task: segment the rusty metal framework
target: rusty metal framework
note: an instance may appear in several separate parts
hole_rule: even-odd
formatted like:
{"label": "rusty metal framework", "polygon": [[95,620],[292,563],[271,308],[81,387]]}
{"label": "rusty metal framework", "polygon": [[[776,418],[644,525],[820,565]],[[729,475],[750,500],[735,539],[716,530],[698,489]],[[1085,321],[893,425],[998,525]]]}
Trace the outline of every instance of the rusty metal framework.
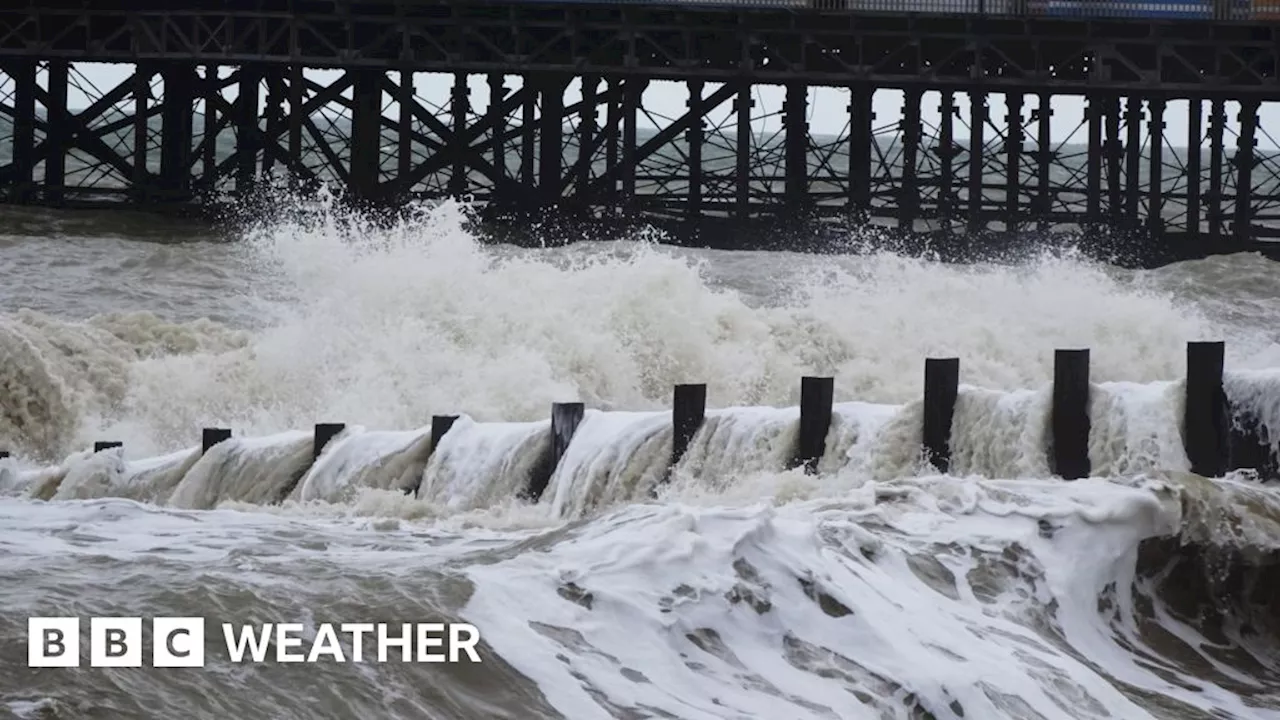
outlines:
{"label": "rusty metal framework", "polygon": [[[968,242],[986,233],[1116,230],[1167,240],[1184,255],[1231,250],[1280,234],[1280,155],[1255,149],[1268,131],[1257,123],[1260,106],[1280,99],[1280,24],[1224,20],[1187,22],[1002,16],[894,16],[835,10],[393,0],[350,2],[284,0],[168,2],[141,0],[122,10],[82,0],[35,1],[0,11],[0,198],[16,204],[189,204],[220,192],[243,192],[265,174],[283,173],[301,182],[335,184],[361,200],[383,203],[413,198],[468,197],[496,211],[522,213],[551,208],[575,217],[640,217],[666,220],[812,218],[861,222]],[[688,98],[686,111],[674,117],[659,117],[643,99],[655,85],[674,81]],[[816,88],[833,88],[840,100],[819,109],[846,118],[842,132],[821,137],[810,130]],[[127,64],[133,72],[111,87],[94,87],[83,65],[92,62]],[[901,96],[901,119],[877,124],[872,100],[879,92]],[[1080,117],[1054,116],[1055,97],[1077,96]],[[1164,130],[1176,104],[1190,131],[1174,138]],[[758,91],[774,85],[785,101],[767,108]]]}
{"label": "rusty metal framework", "polygon": [[410,67],[416,71],[521,74],[532,72],[725,82],[731,80],[840,86],[859,79],[884,87],[970,87],[1039,89],[1195,92],[1232,97],[1274,86],[1280,23],[1253,21],[1188,21],[958,15],[889,15],[827,10],[668,5],[407,0],[348,2],[340,0],[190,0],[179,5],[163,0],[140,0],[124,6],[78,0],[33,0],[0,11],[0,56],[115,62],[173,60],[199,64],[284,64],[315,68]]}

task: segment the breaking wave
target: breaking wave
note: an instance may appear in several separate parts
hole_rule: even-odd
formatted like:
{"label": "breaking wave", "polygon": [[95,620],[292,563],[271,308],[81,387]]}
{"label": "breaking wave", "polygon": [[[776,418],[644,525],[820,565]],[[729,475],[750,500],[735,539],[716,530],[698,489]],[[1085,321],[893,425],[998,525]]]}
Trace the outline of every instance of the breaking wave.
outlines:
{"label": "breaking wave", "polygon": [[[454,206],[435,207],[387,229],[320,204],[228,248],[282,296],[257,323],[240,327],[130,313],[75,320],[24,310],[0,316],[0,445],[17,451],[0,462],[0,601],[0,666],[21,663],[21,617],[30,614],[204,614],[226,621],[463,618],[482,629],[484,666],[264,666],[249,674],[229,665],[189,678],[87,668],[0,682],[0,707],[22,717],[74,717],[91,702],[121,717],[191,716],[545,718],[1280,718],[1280,497],[1247,472],[1209,480],[1189,474],[1181,434],[1185,341],[1227,339],[1231,402],[1261,424],[1275,454],[1280,430],[1280,356],[1273,308],[1241,299],[1277,296],[1280,283],[1259,258],[1240,256],[1133,274],[1061,256],[1019,264],[954,267],[879,252],[830,257],[682,252],[634,242],[601,242],[537,253],[478,246]],[[1091,479],[1067,483],[1049,476],[1049,382],[1054,347],[1092,348]],[[951,473],[940,476],[920,462],[922,358],[960,356],[963,384],[953,420]],[[834,375],[838,401],[817,473],[786,469],[797,434],[799,377]],[[550,446],[549,403],[582,399],[589,409],[538,503],[518,497]],[[707,381],[711,411],[668,481],[671,385]],[[350,422],[313,460],[311,422]],[[201,453],[200,427],[234,426],[237,435]],[[433,450],[430,415],[463,413]],[[125,445],[95,453],[80,449],[100,438]]]}

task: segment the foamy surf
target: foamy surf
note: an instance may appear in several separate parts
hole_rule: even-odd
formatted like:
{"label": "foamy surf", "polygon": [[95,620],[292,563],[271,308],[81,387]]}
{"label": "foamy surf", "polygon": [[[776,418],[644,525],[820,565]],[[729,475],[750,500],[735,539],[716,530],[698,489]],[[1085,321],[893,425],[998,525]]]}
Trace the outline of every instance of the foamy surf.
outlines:
{"label": "foamy surf", "polygon": [[[198,676],[198,694],[175,693],[165,674],[143,675],[117,708],[122,716],[150,717],[156,706],[200,715],[203,694],[216,694],[218,712],[269,712],[272,716],[301,717],[299,694],[321,683],[331,689],[315,702],[324,716],[411,716],[437,700],[442,686],[459,706],[442,717],[907,718],[1059,718],[1272,717],[1276,697],[1274,627],[1217,629],[1228,618],[1249,618],[1249,602],[1210,584],[1213,572],[1199,579],[1208,600],[1188,618],[1177,594],[1186,594],[1186,576],[1170,591],[1169,566],[1232,541],[1229,534],[1197,546],[1206,525],[1184,515],[1204,499],[1208,481],[1161,477],[1123,481],[999,481],[932,476],[865,484],[835,496],[731,506],[674,502],[624,505],[578,525],[519,530],[444,524],[437,529],[322,513],[296,506],[280,515],[222,510],[192,513],[115,499],[34,505],[9,499],[0,502],[9,562],[49,569],[9,594],[3,637],[18,637],[24,612],[155,613],[197,611],[220,618],[304,618],[319,623],[349,617],[458,617],[483,629],[487,666],[469,682],[437,667],[381,665],[359,672],[323,662],[299,674],[289,666],[266,665],[247,676],[228,666]],[[45,687],[65,713],[111,686],[119,672],[82,668]],[[86,598],[57,600],[63,571],[90,562],[98,568],[79,580],[96,588]],[[1153,557],[1148,542],[1172,542],[1183,550]],[[1237,562],[1232,565],[1265,580],[1274,571]],[[489,693],[490,682],[506,683],[505,693]],[[145,583],[129,568],[153,574]],[[1220,505],[1229,491],[1212,491]]]}
{"label": "foamy surf", "polygon": [[[816,258],[783,254],[683,253],[640,244],[600,243],[578,250],[534,254],[482,247],[462,229],[464,214],[448,205],[386,229],[323,207],[259,229],[241,244],[222,247],[233,293],[247,280],[282,299],[261,309],[253,326],[232,328],[209,321],[170,322],[140,309],[83,319],[22,310],[0,315],[0,378],[12,389],[0,409],[0,440],[9,448],[52,461],[100,439],[117,439],[141,455],[197,444],[200,427],[217,423],[257,436],[331,420],[391,431],[422,427],[434,413],[460,412],[485,421],[538,421],[551,402],[577,398],[601,409],[654,410],[665,409],[672,384],[706,381],[711,407],[794,404],[799,376],[833,375],[838,399],[897,404],[917,399],[922,357],[962,357],[965,383],[1005,391],[1038,387],[1051,373],[1054,347],[1090,347],[1094,381],[1152,382],[1181,374],[1187,339],[1226,339],[1232,369],[1280,367],[1280,346],[1253,317],[1238,325],[1215,294],[1197,302],[1176,268],[1159,274],[1128,274],[1068,257],[1045,257],[1020,266],[953,267],[884,253]],[[1271,280],[1264,259],[1204,260],[1238,265],[1225,273],[1257,286]],[[198,291],[173,302],[197,308],[211,292],[202,281]],[[207,282],[207,257],[192,271]],[[80,300],[74,283],[65,290],[68,302]],[[249,296],[245,307],[263,308],[263,298]]]}
{"label": "foamy surf", "polygon": [[[1227,340],[1232,405],[1275,438],[1280,421],[1280,350],[1265,299],[1280,293],[1275,274],[1258,257],[1219,258],[1136,275],[1066,257],[964,268],[883,254],[824,257],[674,251],[616,241],[536,254],[481,247],[463,231],[456,207],[443,206],[386,229],[320,205],[211,255],[201,251],[199,293],[187,295],[180,277],[162,289],[186,313],[171,323],[113,297],[112,313],[85,321],[80,297],[51,290],[40,312],[0,315],[0,389],[0,442],[18,455],[0,463],[0,715],[36,718],[110,717],[665,718],[1203,719],[1280,717],[1279,499],[1247,474],[1207,480],[1189,474],[1181,436],[1183,343],[1208,336]],[[204,615],[216,621],[321,622],[463,620],[483,633],[482,665],[212,665],[201,673],[98,669],[39,672],[24,669],[26,615]],[[1071,483],[1049,478],[1049,386],[1053,347],[1092,348],[1089,457],[1096,477]],[[940,476],[920,462],[920,362],[940,354],[962,358],[962,385],[952,426],[952,474]],[[787,469],[797,431],[796,390],[802,374],[835,376],[837,401],[817,474]],[[589,410],[538,503],[518,497],[550,446],[549,403],[581,399]],[[668,480],[671,385],[707,381],[711,410]],[[273,298],[245,298],[241,327],[191,320],[223,255],[230,291],[269,284]],[[311,424],[318,420],[349,423],[313,462]],[[428,424],[436,413],[462,414],[433,451]],[[201,453],[200,427],[235,427],[235,437]],[[124,449],[80,451],[99,439],[123,440]],[[223,296],[208,314],[239,318]],[[1199,277],[1232,278],[1231,286],[1197,287]]]}
{"label": "foamy surf", "polygon": [[[392,432],[349,426],[329,442],[313,461],[313,433],[297,430],[260,437],[235,437],[212,446],[204,455],[194,448],[156,457],[126,461],[123,448],[74,453],[58,465],[21,469],[19,460],[6,459],[2,486],[40,500],[119,496],[192,509],[209,509],[228,502],[267,505],[284,503],[346,503],[360,490],[389,490],[417,496],[444,512],[477,509],[510,501],[529,489],[550,442],[550,423],[485,423],[464,415],[441,439],[433,454],[429,428]],[[615,505],[645,501],[674,487],[686,491],[724,495],[743,477],[784,472],[793,456],[801,414],[794,407],[742,407],[709,410],[680,461],[669,471],[675,483],[666,485],[673,444],[670,413],[588,410],[537,503],[551,519],[579,519]],[[1100,383],[1091,389],[1089,458],[1096,477],[1128,477],[1153,472],[1186,472],[1188,464],[1182,442],[1182,381],[1151,383]],[[1016,479],[1048,476],[1051,439],[1047,431],[1051,411],[1048,388],[1005,392],[964,385],[959,390],[951,431],[952,472],[956,475]],[[819,468],[823,477],[893,480],[928,471],[921,454],[919,401],[902,405],[836,403]],[[1224,384],[1247,414],[1274,404],[1269,393],[1280,387],[1280,371],[1229,374]],[[1264,421],[1263,438],[1275,434]]]}

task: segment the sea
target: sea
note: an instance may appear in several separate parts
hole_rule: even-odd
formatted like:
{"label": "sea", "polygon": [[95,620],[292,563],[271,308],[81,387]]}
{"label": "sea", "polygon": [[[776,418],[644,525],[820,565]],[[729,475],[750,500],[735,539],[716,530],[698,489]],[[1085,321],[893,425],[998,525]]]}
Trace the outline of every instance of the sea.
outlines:
{"label": "sea", "polygon": [[[945,264],[850,238],[822,253],[704,251],[671,247],[652,234],[589,238],[562,248],[515,248],[480,242],[464,204],[417,205],[397,221],[362,217],[321,196],[236,228],[122,212],[0,210],[0,447],[13,454],[0,462],[0,717],[27,720],[170,718],[565,720],[1232,720],[1280,718],[1280,493],[1248,472],[1210,480],[1190,473],[1180,433],[1187,341],[1225,341],[1228,395],[1280,436],[1280,272],[1264,257],[1241,253],[1138,271],[1110,266],[1067,250],[976,264]],[[323,622],[468,622],[481,632],[480,663],[232,663],[211,631],[205,668],[28,668],[27,619],[33,616],[201,616],[211,623],[302,623],[309,638]],[[1051,476],[1049,410],[1055,348],[1091,349],[1090,478],[1068,482]],[[956,356],[962,375],[945,475],[921,460],[923,361]],[[834,376],[836,407],[816,473],[788,468],[797,433],[800,377]],[[539,502],[521,495],[550,441],[550,406],[583,401],[586,414]],[[707,418],[670,476],[672,386],[707,383]],[[312,463],[315,423],[347,424]],[[234,436],[201,454],[203,427],[230,427]],[[431,418],[461,416],[431,452]],[[95,441],[123,443],[94,454]]]}

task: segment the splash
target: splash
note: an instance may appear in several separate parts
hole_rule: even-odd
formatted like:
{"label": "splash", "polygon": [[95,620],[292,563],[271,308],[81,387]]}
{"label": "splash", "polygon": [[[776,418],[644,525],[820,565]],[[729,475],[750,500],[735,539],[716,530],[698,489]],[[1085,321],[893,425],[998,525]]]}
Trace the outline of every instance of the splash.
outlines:
{"label": "splash", "polygon": [[[784,254],[687,253],[636,241],[609,241],[534,253],[484,245],[466,231],[466,208],[452,204],[414,208],[398,223],[379,223],[348,212],[324,197],[305,205],[296,203],[224,250],[229,263],[275,299],[245,298],[262,311],[253,326],[235,329],[208,320],[173,324],[143,312],[81,320],[20,311],[0,318],[0,445],[51,461],[100,438],[124,440],[131,453],[154,454],[195,443],[201,426],[220,424],[257,436],[337,420],[387,431],[424,426],[434,413],[463,413],[482,421],[540,421],[552,401],[581,400],[600,409],[655,410],[666,406],[673,383],[707,382],[713,407],[794,403],[801,374],[833,374],[838,398],[881,403],[905,403],[919,396],[919,367],[925,356],[958,355],[965,383],[1000,390],[1040,386],[1049,375],[1054,347],[1092,347],[1094,379],[1142,382],[1178,376],[1186,339],[1227,336],[1233,367],[1263,366],[1275,349],[1252,328],[1224,325],[1194,302],[1144,275],[1129,275],[1070,256],[1033,258],[1021,266],[950,266],[888,254],[820,257]],[[239,278],[227,290],[243,293]]]}
{"label": "splash", "polygon": [[[198,356],[216,356],[246,346],[246,334],[206,321],[177,324],[165,322],[152,315],[139,313],[98,316],[82,322],[67,322],[42,313],[24,310],[10,315],[0,315],[0,433],[0,445],[48,457],[82,441],[86,434],[117,418],[134,391],[133,374],[153,359]],[[120,424],[131,425],[132,419],[122,419]]]}
{"label": "splash", "polygon": [[[587,411],[557,467],[546,467],[552,435],[549,420],[494,424],[463,415],[435,445],[428,426],[406,431],[378,431],[351,425],[327,443],[316,458],[312,432],[296,430],[265,436],[231,438],[203,453],[191,448],[155,457],[127,461],[120,447],[98,453],[78,451],[52,467],[11,460],[0,461],[0,488],[36,499],[123,497],[184,508],[209,509],[228,504],[356,507],[370,494],[386,493],[400,500],[379,503],[380,512],[407,517],[443,517],[509,510],[522,504],[538,473],[549,482],[528,508],[547,523],[588,518],[616,507],[655,500],[710,503],[801,500],[850,492],[868,483],[895,481],[933,472],[921,453],[922,404],[918,401],[900,405],[855,403],[836,404],[816,476],[789,469],[799,431],[799,407],[746,407],[710,409],[678,463],[672,466],[672,426],[669,412]],[[1182,440],[1183,382],[1099,383],[1092,390],[1089,456],[1093,477],[1123,479],[1156,474],[1187,473],[1188,463]],[[965,385],[959,391],[951,431],[952,473],[959,477],[1038,479],[1052,475],[1049,387],[1004,392]],[[1280,371],[1231,373],[1227,385],[1237,397],[1254,399],[1238,411],[1251,414],[1256,405],[1270,407]],[[1275,431],[1264,423],[1262,451]]]}
{"label": "splash", "polygon": [[[1161,273],[1125,273],[1066,256],[961,268],[887,254],[822,256],[685,252],[614,239],[540,254],[478,244],[457,205],[416,209],[389,226],[344,213],[323,198],[312,206],[290,205],[225,251],[254,282],[273,292],[254,321],[231,325],[127,313],[84,319],[18,310],[0,317],[0,445],[22,451],[0,462],[1,557],[6,614],[0,616],[0,657],[20,657],[18,617],[33,614],[211,615],[227,620],[426,616],[475,621],[489,639],[480,671],[398,665],[351,670],[318,663],[301,676],[275,665],[247,674],[220,663],[177,690],[159,674],[131,674],[127,694],[112,674],[90,669],[0,683],[0,706],[16,714],[65,714],[109,702],[117,715],[202,714],[290,716],[301,706],[337,716],[421,717],[447,707],[459,717],[1202,719],[1273,716],[1280,705],[1275,618],[1280,510],[1273,489],[1237,476],[1212,481],[1187,475],[1180,428],[1184,342],[1205,337],[1229,340],[1231,401],[1276,438],[1280,352],[1255,315],[1223,313],[1220,292],[1199,289],[1194,263]],[[1049,479],[1048,388],[1054,347],[1093,349],[1090,456],[1095,478],[1069,483]],[[920,462],[920,367],[926,355],[960,356],[963,379],[952,429],[953,476],[940,476]],[[796,392],[801,374],[833,374],[837,401],[817,474],[786,468],[797,434]],[[549,450],[548,404],[576,398],[590,408],[539,503],[519,498]],[[681,462],[669,471],[671,385],[708,381],[711,409]],[[1203,264],[1245,285],[1275,295],[1275,276],[1240,258]],[[309,427],[317,420],[349,423],[316,457]],[[195,445],[200,426],[233,426],[237,435],[204,453]],[[427,425],[433,413],[463,414],[435,448]],[[123,439],[124,450],[83,451],[93,439]]]}

